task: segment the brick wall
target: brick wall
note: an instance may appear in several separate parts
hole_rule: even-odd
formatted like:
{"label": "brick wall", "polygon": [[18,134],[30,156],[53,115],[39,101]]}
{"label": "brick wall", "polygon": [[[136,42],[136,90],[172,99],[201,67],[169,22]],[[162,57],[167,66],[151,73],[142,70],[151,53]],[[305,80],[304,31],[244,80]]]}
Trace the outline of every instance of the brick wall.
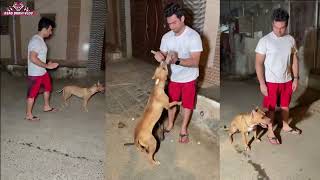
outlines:
{"label": "brick wall", "polygon": [[215,51],[215,55],[213,59],[212,58],[207,60],[208,61],[206,65],[200,65],[200,78],[203,82],[202,84],[207,86],[209,85],[213,85],[220,86],[220,32],[217,33],[216,46],[211,48],[210,51]]}

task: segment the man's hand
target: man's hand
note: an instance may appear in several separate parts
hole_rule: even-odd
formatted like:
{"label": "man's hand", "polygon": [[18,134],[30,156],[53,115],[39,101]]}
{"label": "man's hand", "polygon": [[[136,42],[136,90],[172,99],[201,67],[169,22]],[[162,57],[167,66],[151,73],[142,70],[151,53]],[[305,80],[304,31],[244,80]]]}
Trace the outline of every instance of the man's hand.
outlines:
{"label": "man's hand", "polygon": [[46,66],[47,69],[53,69],[57,68],[59,64],[57,63],[56,63],[49,61]]}
{"label": "man's hand", "polygon": [[156,51],[152,51],[153,55],[154,53],[154,58],[159,62],[163,61],[164,59],[165,61],[165,56],[159,51],[154,52]]}
{"label": "man's hand", "polygon": [[264,96],[268,96],[268,93],[266,84],[260,84],[260,90],[261,92]]}
{"label": "man's hand", "polygon": [[292,85],[292,91],[295,92],[297,90],[298,86],[298,80],[296,79],[294,79]]}
{"label": "man's hand", "polygon": [[168,53],[166,60],[168,64],[175,64],[176,62],[177,60],[178,62],[178,53],[174,51],[172,51]]}

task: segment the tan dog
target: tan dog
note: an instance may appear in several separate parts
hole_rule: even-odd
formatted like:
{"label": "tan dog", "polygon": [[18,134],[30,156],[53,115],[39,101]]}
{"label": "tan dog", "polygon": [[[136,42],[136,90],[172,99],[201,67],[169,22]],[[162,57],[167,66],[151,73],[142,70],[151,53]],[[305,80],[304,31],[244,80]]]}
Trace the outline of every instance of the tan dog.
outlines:
{"label": "tan dog", "polygon": [[159,165],[160,162],[154,160],[154,154],[156,150],[157,142],[155,138],[152,133],[154,127],[157,122],[162,114],[163,108],[168,109],[175,105],[180,105],[182,102],[173,102],[169,103],[169,99],[164,90],[168,74],[167,64],[165,62],[161,62],[161,63],[157,68],[152,79],[155,79],[155,84],[153,89],[150,95],[146,106],[143,114],[140,120],[137,124],[134,133],[134,143],[140,151],[146,152],[149,160],[153,164]]}
{"label": "tan dog", "polygon": [[67,100],[73,95],[74,95],[80,98],[83,98],[83,107],[84,111],[88,112],[87,105],[88,101],[95,93],[100,92],[104,92],[105,89],[102,84],[99,83],[99,80],[97,83],[88,88],[84,88],[77,86],[66,86],[62,89],[56,92],[59,92],[57,93],[63,92],[62,96],[64,101],[64,105],[67,106],[68,106]]}
{"label": "tan dog", "polygon": [[267,124],[269,123],[271,119],[266,116],[265,112],[260,109],[257,107],[250,113],[245,113],[235,116],[231,123],[231,125],[229,129],[229,135],[231,143],[233,142],[233,134],[240,131],[242,135],[243,141],[246,147],[246,150],[250,150],[250,148],[248,144],[247,135],[248,132],[255,130],[254,137],[257,141],[261,141],[257,137],[256,125],[257,126],[262,126],[263,128],[267,128]]}

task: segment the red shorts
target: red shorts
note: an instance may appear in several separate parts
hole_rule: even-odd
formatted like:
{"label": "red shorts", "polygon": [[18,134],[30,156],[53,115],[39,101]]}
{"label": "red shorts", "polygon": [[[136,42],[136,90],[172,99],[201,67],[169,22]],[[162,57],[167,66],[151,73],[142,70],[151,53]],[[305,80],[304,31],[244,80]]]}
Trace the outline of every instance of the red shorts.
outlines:
{"label": "red shorts", "polygon": [[180,101],[180,100],[182,96],[182,106],[187,109],[194,109],[196,93],[196,80],[185,83],[179,83],[170,81],[168,87],[168,93],[170,102],[176,101]]}
{"label": "red shorts", "polygon": [[48,73],[46,72],[44,75],[40,76],[28,76],[28,87],[27,98],[35,98],[38,94],[41,87],[43,87],[45,92],[49,92],[53,89],[52,88],[50,77]]}
{"label": "red shorts", "polygon": [[292,81],[288,81],[290,82],[282,83],[270,83],[268,82],[266,83],[268,92],[268,96],[265,96],[263,100],[263,107],[268,108],[268,110],[274,111],[276,106],[285,107],[289,107],[290,101],[291,101],[292,91]]}

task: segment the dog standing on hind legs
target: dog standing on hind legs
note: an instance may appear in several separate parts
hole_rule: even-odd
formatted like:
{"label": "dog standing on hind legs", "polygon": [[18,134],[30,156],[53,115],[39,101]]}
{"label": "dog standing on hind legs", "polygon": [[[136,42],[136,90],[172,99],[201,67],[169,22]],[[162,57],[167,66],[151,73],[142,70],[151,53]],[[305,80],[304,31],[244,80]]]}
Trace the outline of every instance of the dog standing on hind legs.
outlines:
{"label": "dog standing on hind legs", "polygon": [[[161,162],[154,160],[154,154],[156,150],[157,146],[157,142],[155,137],[153,136],[152,132],[155,125],[158,121],[162,114],[163,108],[168,109],[176,105],[180,105],[182,102],[173,102],[169,103],[169,98],[164,90],[168,74],[168,70],[166,62],[162,62],[157,68],[152,79],[155,79],[155,84],[153,90],[152,90],[142,116],[140,120],[137,124],[135,128],[134,135],[134,143],[139,151],[147,153],[148,160],[155,165],[159,165]],[[124,145],[131,145],[128,143]]]}
{"label": "dog standing on hind legs", "polygon": [[84,88],[77,86],[72,85],[68,86],[66,86],[62,89],[56,92],[58,92],[58,93],[62,92],[63,102],[64,100],[64,106],[68,106],[68,104],[67,100],[73,95],[74,95],[80,98],[83,98],[83,103],[82,105],[85,112],[88,112],[87,105],[88,102],[91,97],[98,92],[104,92],[105,89],[102,83],[101,85],[98,80],[98,82],[97,83],[88,88]]}

